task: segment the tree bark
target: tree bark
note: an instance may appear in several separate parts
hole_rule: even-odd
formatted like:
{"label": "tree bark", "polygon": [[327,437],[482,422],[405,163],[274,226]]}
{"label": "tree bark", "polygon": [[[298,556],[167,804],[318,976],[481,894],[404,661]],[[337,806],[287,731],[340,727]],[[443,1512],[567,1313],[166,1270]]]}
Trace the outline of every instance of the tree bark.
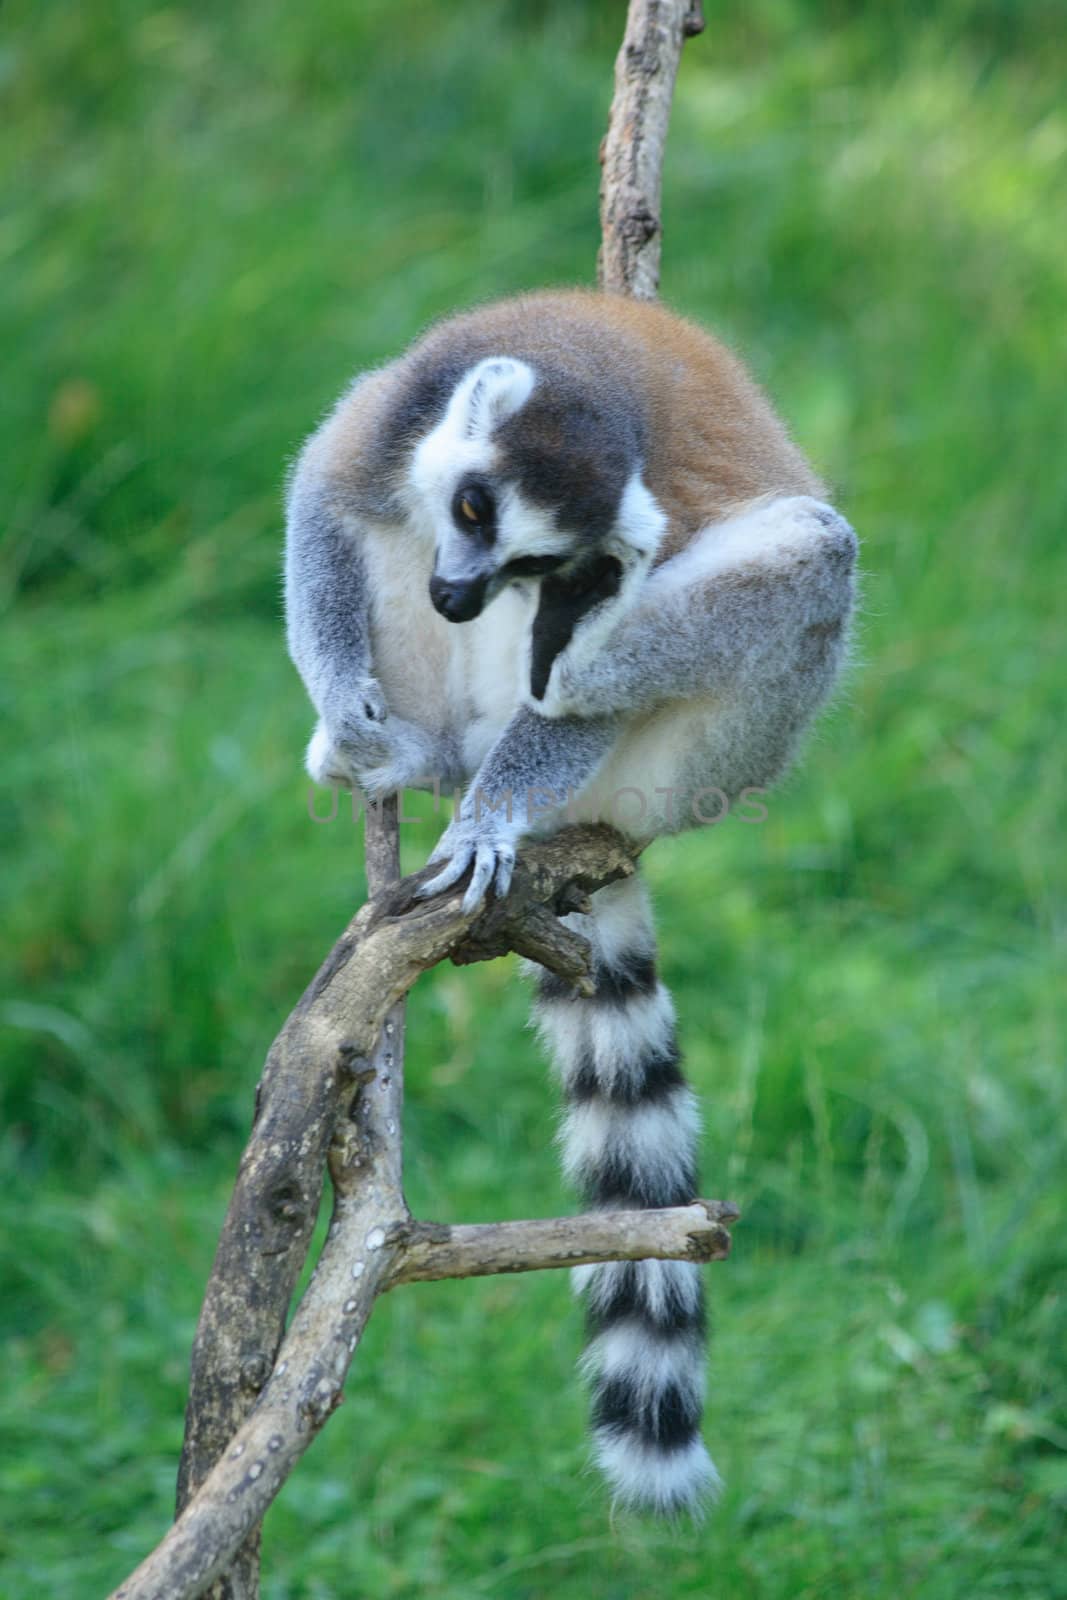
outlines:
{"label": "tree bark", "polygon": [[[304,1262],[321,1203],[328,1150],[339,1113],[352,1110],[360,1073],[353,1055],[342,1043],[328,1071],[307,1033],[306,1016],[333,962],[341,960],[346,934],[307,991],[269,1053],[256,1094],[252,1132],[241,1162],[211,1271],[194,1341],[184,1440],[178,1475],[177,1512],[184,1510],[253,1406],[273,1370],[296,1282]],[[365,809],[365,856],[368,891],[372,896],[400,880],[396,797]],[[256,1524],[237,1552],[230,1567],[210,1588],[210,1600],[256,1600],[259,1590],[260,1526]],[[404,1007],[402,1000],[388,1013],[370,1068],[389,1058],[397,1063],[391,1082],[398,1126],[402,1093]]]}
{"label": "tree bark", "polygon": [[600,288],[640,299],[655,299],[658,294],[662,231],[661,208],[662,168],[675,81],[685,39],[703,31],[704,21],[699,0],[630,0],[624,39],[615,63],[615,83],[607,133],[602,143],[600,204],[601,244],[598,262],[598,280]]}
{"label": "tree bark", "polygon": [[401,1254],[383,1287],[388,1290],[398,1284],[523,1272],[623,1260],[666,1259],[705,1262],[727,1258],[731,1239],[724,1223],[738,1219],[737,1207],[725,1202],[699,1200],[685,1207],[647,1211],[600,1212],[574,1217],[464,1226],[412,1223]]}
{"label": "tree bark", "polygon": [[[434,902],[417,900],[413,892],[436,868],[383,888],[357,914],[289,1019],[270,1053],[271,1085],[285,1084],[286,1094],[257,1115],[216,1259],[218,1271],[247,1258],[262,1290],[247,1302],[234,1284],[211,1282],[198,1345],[199,1395],[209,1400],[203,1425],[192,1400],[183,1510],[162,1543],[116,1592],[113,1600],[188,1600],[207,1591],[255,1594],[257,1531],[266,1507],[340,1401],[348,1367],[377,1295],[403,1282],[648,1257],[707,1261],[725,1257],[736,1207],[711,1201],[664,1210],[467,1227],[414,1223],[404,1200],[401,1178],[401,1076],[397,1007],[420,973],[448,956],[463,963],[519,946],[573,984],[589,977],[589,947],[556,919],[597,888],[633,873],[633,854],[611,829],[579,826],[527,847],[520,856],[508,898],[472,918],[462,913],[462,885]],[[326,1154],[335,1202],[329,1232],[312,1278],[279,1348],[275,1342],[255,1401],[230,1371],[220,1385],[207,1364],[212,1347],[222,1354],[266,1347],[291,1292],[289,1259],[277,1274],[255,1256],[256,1233],[279,1188],[279,1150],[291,1160],[290,1173],[304,1174],[307,1149],[321,1148],[320,1121],[332,1103],[335,1114]],[[305,1191],[298,1176],[285,1189],[288,1204]],[[231,1417],[236,1419],[221,1451],[214,1448]]]}
{"label": "tree bark", "polygon": [[[414,891],[436,867],[400,881],[396,798],[365,810],[368,901],[354,917],[294,1009],[268,1054],[256,1095],[253,1123],[219,1241],[195,1337],[175,1525],[112,1600],[257,1600],[261,1518],[295,1464],[342,1398],[343,1381],[377,1295],[404,1283],[633,1259],[721,1260],[728,1254],[736,1206],[700,1200],[681,1208],[474,1226],[429,1224],[411,1219],[402,1190],[403,997],[420,974],[447,957],[459,965],[515,951],[547,967],[586,995],[592,991],[588,946],[558,920],[566,912],[587,909],[590,893],[634,871],[634,851],[610,828],[573,828],[522,850],[509,895],[472,919],[461,912],[462,885],[433,901],[415,900]],[[600,287],[654,299],[659,277],[661,170],[674,83],[684,39],[704,28],[699,0],[630,0],[609,123],[602,149]],[[286,1317],[317,1217],[328,1167],[335,1201],[327,1241],[287,1334]]]}

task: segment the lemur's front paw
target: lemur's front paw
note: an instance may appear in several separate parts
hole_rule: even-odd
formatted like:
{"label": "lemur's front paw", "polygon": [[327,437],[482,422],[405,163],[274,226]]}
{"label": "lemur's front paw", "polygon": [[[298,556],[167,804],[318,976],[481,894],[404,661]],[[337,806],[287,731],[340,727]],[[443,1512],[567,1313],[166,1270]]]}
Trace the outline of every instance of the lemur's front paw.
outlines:
{"label": "lemur's front paw", "polygon": [[435,770],[434,748],[430,739],[417,726],[391,717],[385,728],[389,736],[388,756],[374,766],[363,767],[359,777],[359,787],[368,795],[374,797],[395,793],[406,788],[423,788],[442,775]]}
{"label": "lemur's front paw", "polygon": [[419,897],[429,897],[451,888],[469,869],[473,868],[471,880],[463,899],[463,913],[470,914],[479,909],[491,885],[498,898],[504,898],[510,887],[515,861],[518,830],[512,822],[493,814],[476,817],[459,814],[448,827],[430,858],[430,863],[445,862],[444,869],[418,891]]}
{"label": "lemur's front paw", "polygon": [[325,724],[321,720],[316,727],[306,752],[305,769],[314,783],[326,787],[357,787],[358,781],[339,747],[334,741]]}
{"label": "lemur's front paw", "polygon": [[386,724],[353,718],[347,718],[331,726],[323,719],[316,728],[307,750],[305,766],[313,781],[321,785],[354,788],[363,787],[365,774],[386,761],[389,754],[389,740],[385,730]]}
{"label": "lemur's front paw", "polygon": [[377,681],[369,677],[362,682],[346,709],[330,715],[330,709],[317,727],[307,750],[306,767],[314,782],[325,785],[358,788],[374,796],[411,786],[432,776],[432,749],[428,737],[412,724],[389,715],[385,700]]}

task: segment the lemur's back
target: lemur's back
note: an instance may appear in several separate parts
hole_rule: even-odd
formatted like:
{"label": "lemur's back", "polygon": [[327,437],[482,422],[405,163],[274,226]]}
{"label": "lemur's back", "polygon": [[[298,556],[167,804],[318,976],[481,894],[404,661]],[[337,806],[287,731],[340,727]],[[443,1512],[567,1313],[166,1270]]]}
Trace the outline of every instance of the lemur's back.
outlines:
{"label": "lemur's back", "polygon": [[686,544],[695,532],[761,495],[821,494],[820,484],[762,392],[731,353],[699,327],[654,304],[578,289],[519,295],[437,323],[390,366],[369,376],[344,399],[321,436],[331,474],[343,482],[362,510],[388,517],[394,508],[389,488],[407,448],[434,423],[462,373],[489,356],[511,356],[579,383],[591,403],[617,413],[632,411],[629,421],[641,430],[645,465],[642,477],[670,521],[657,559],[660,563]]}

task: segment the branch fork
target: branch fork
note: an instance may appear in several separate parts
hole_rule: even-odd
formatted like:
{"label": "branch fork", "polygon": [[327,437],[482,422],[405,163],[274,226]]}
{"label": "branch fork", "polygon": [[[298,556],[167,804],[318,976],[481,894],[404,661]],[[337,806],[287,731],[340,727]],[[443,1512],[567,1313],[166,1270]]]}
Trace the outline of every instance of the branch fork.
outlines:
{"label": "branch fork", "polygon": [[[276,1038],[257,1088],[254,1119],[222,1231],[195,1338],[175,1525],[111,1600],[257,1600],[261,1518],[292,1469],[341,1401],[347,1371],[377,1296],[405,1283],[651,1258],[707,1262],[726,1258],[737,1206],[708,1199],[668,1209],[477,1225],[439,1225],[412,1219],[401,1188],[404,996],[419,976],[445,958],[462,965],[515,951],[557,974],[580,994],[592,993],[590,948],[560,917],[589,910],[589,895],[635,870],[636,849],[607,827],[575,827],[522,849],[508,895],[473,917],[462,912],[463,883],[445,896],[420,901],[414,892],[438,870],[433,866],[400,882],[396,800],[366,810],[368,900],[343,933]],[[659,277],[661,170],[673,89],[683,42],[704,29],[700,0],[630,0],[607,134],[602,145],[600,288],[654,299]],[[333,1190],[333,1212],[326,1243],[287,1331],[288,1311],[317,1217],[327,1170]]]}
{"label": "branch fork", "polygon": [[[706,1262],[726,1258],[736,1206],[705,1199],[680,1207],[477,1225],[440,1225],[411,1218],[402,1190],[403,997],[420,974],[446,957],[463,964],[519,949],[580,989],[591,980],[587,942],[558,917],[585,904],[588,894],[634,872],[634,848],[610,828],[577,826],[521,851],[509,896],[472,918],[462,911],[462,884],[436,902],[415,897],[433,867],[398,882],[395,805],[368,815],[368,877],[374,893],[339,939],[272,1046],[257,1093],[255,1122],[240,1167],[197,1330],[180,1483],[180,1517],[159,1546],[115,1593],[113,1600],[183,1600],[208,1592],[222,1600],[252,1600],[258,1590],[258,1535],[262,1516],[300,1457],[341,1401],[347,1371],[377,1296],[407,1283],[652,1258]],[[284,1323],[321,1198],[324,1167],[333,1188],[333,1217],[319,1261],[287,1332]]]}

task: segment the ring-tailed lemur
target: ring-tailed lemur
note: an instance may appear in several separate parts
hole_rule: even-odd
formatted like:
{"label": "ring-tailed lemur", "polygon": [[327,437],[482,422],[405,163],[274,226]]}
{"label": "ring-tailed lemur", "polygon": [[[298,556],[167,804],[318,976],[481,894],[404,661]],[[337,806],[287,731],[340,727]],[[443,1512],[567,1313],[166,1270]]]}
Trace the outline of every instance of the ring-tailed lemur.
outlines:
{"label": "ring-tailed lemur", "polygon": [[[508,888],[518,839],[568,818],[608,817],[643,839],[717,817],[722,802],[776,779],[840,668],[853,600],[854,537],[740,363],[698,328],[653,305],[579,291],[532,294],[439,323],[396,362],[357,380],[305,447],[289,482],[286,587],[289,647],[320,718],[306,761],[312,778],[382,792],[439,779],[471,785],[433,856],[443,867],[425,892],[443,890],[471,871],[466,906]],[[563,1143],[566,1167],[592,1205],[653,1207],[686,1203],[696,1194],[697,1107],[681,1073],[671,1002],[655,970],[653,929],[644,887],[635,880],[603,889],[573,922],[593,943],[596,994],[583,999],[542,973],[536,1014],[560,1071],[567,1106]],[[620,1500],[666,1513],[695,1506],[718,1481],[701,1439],[703,1296],[697,1266],[652,1261],[581,1269],[592,1338],[585,1360],[593,1383],[596,1454]]]}

